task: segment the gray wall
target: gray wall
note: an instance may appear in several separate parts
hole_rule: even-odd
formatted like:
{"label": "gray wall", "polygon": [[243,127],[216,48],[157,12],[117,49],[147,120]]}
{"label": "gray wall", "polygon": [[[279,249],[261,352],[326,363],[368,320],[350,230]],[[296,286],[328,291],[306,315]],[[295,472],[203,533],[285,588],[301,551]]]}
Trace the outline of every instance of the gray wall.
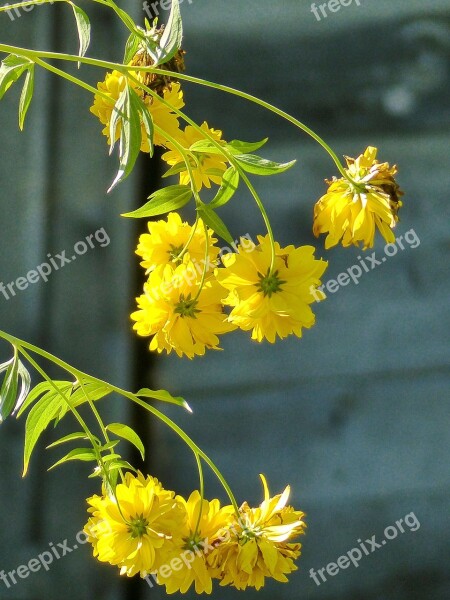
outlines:
{"label": "gray wall", "polygon": [[[51,277],[7,301],[0,298],[1,327],[41,345],[83,369],[123,385],[164,387],[187,398],[194,410],[194,417],[167,410],[220,465],[240,500],[261,501],[258,473],[264,472],[274,493],[291,482],[294,503],[307,512],[309,525],[299,570],[290,585],[270,584],[258,596],[292,599],[442,600],[449,595],[448,563],[449,419],[449,324],[448,134],[450,129],[448,43],[449,1],[361,1],[317,23],[307,1],[195,1],[184,4],[188,72],[245,89],[275,103],[308,122],[341,154],[356,155],[369,144],[380,146],[380,158],[400,164],[400,182],[406,193],[398,235],[414,229],[421,242],[417,249],[409,247],[316,307],[317,325],[300,340],[289,339],[274,346],[255,344],[242,331],[225,337],[222,351],[191,362],[165,356],[152,361],[130,333],[128,314],[135,293],[133,245],[136,232],[117,215],[137,204],[149,187],[148,178],[141,187],[138,174],[108,198],[104,193],[115,169],[96,121],[88,112],[89,96],[40,73],[36,98],[24,134],[16,130],[17,91],[8,94],[0,105],[1,137],[4,149],[0,166],[2,215],[2,253],[0,281],[10,281],[103,226],[112,240],[108,247],[95,249]],[[256,108],[213,91],[185,85],[187,108],[192,117],[223,129],[227,139],[271,137],[264,154],[277,160],[298,158],[297,168],[282,176],[257,182],[281,243],[313,243],[330,263],[325,279],[333,278],[357,262],[358,250],[339,248],[327,253],[311,234],[312,205],[325,189],[323,179],[335,173],[333,164],[315,145],[290,126]],[[84,497],[95,490],[96,483],[83,479],[86,470],[72,466],[47,474],[53,455],[36,453],[30,476],[20,481],[23,423],[8,423],[1,428],[0,569],[11,570],[65,538],[71,540],[84,522]],[[0,586],[0,598],[27,600],[59,597],[95,599],[163,597],[163,591],[150,590],[144,583],[118,582],[113,568],[94,564],[86,547],[55,563],[49,572],[38,573],[9,590]],[[12,22],[4,15],[0,21],[1,39],[36,46],[74,47],[73,23],[62,15],[68,8],[40,8]],[[197,483],[193,458],[174,436],[158,424],[143,422],[141,427],[150,439],[151,468],[167,485],[187,494]],[[422,525],[417,532],[408,531],[319,587],[308,576],[309,568],[321,569],[373,534],[382,539],[384,528],[413,511]],[[119,56],[124,33],[96,5],[89,10],[97,27],[92,55]],[[226,206],[221,212],[234,235],[263,233],[263,224],[249,197],[243,192],[238,210]],[[107,415],[136,419],[119,404],[111,404]],[[238,597],[238,591],[219,589],[214,595],[225,599]],[[214,480],[208,477],[208,495],[221,494]],[[383,243],[375,251],[383,257]]]}

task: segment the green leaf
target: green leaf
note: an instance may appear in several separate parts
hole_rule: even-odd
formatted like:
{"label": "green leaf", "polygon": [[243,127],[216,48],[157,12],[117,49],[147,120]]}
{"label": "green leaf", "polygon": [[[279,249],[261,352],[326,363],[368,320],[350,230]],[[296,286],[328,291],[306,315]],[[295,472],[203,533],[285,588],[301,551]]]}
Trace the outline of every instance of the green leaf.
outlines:
{"label": "green leaf", "polygon": [[180,406],[184,408],[189,412],[192,413],[192,409],[183,397],[175,397],[171,395],[168,391],[164,390],[156,390],[156,391],[146,388],[144,388],[140,390],[134,395],[141,397],[149,398],[176,405]]}
{"label": "green leaf", "polygon": [[125,89],[120,96],[113,110],[110,131],[114,128],[114,137],[111,137],[112,149],[114,145],[113,141],[115,137],[116,126],[119,117],[116,115],[113,126],[113,120],[114,112],[119,113],[121,122],[121,132],[119,144],[119,169],[115,179],[108,190],[108,193],[122,181],[127,178],[133,169],[140,151],[142,135],[141,126],[140,114],[135,102],[132,101],[133,90],[128,83]]}
{"label": "green leaf", "polygon": [[285,172],[293,166],[296,162],[296,160],[286,163],[278,163],[264,159],[255,155],[247,154],[240,155],[236,155],[236,159],[244,170],[250,173],[263,176],[268,176]]}
{"label": "green leaf", "polygon": [[141,439],[137,433],[129,426],[118,423],[114,423],[107,425],[106,429],[115,435],[121,438],[126,440],[136,447],[139,451],[143,460],[145,460],[145,448],[143,443]]}
{"label": "green leaf", "polygon": [[154,146],[153,142],[154,130],[154,125],[152,116],[148,107],[132,88],[130,86],[130,99],[133,105],[134,110],[135,110],[139,113],[145,128],[148,137],[150,150],[150,157],[152,157],[154,153]]}
{"label": "green leaf", "polygon": [[230,244],[235,243],[228,229],[223,221],[217,214],[214,210],[207,205],[203,205],[197,209],[199,215],[202,220],[217,234]]}
{"label": "green leaf", "polygon": [[188,203],[192,196],[192,191],[190,187],[185,185],[173,185],[157,191],[150,196],[150,201],[138,209],[132,212],[123,214],[120,216],[134,218],[145,218],[164,214],[181,208]]}
{"label": "green leaf", "polygon": [[156,49],[156,53],[157,61],[155,67],[161,64],[168,62],[178,51],[181,48],[183,35],[183,30],[182,21],[179,4],[179,0],[172,0],[171,12],[165,29],[160,41],[159,48]]}
{"label": "green leaf", "polygon": [[5,93],[14,82],[18,80],[25,70],[34,64],[29,59],[11,54],[2,61],[0,69],[0,98],[1,100]]}
{"label": "green leaf", "polygon": [[15,415],[25,401],[30,391],[31,385],[31,377],[28,371],[19,359],[19,365],[18,370],[19,376],[21,380],[21,388],[20,393],[15,403],[15,406],[12,414]]}
{"label": "green leaf", "polygon": [[89,439],[86,434],[85,432],[77,432],[70,434],[63,437],[57,440],[46,447],[46,449],[50,449],[64,443],[70,442],[74,440],[83,439]]}
{"label": "green leaf", "polygon": [[[43,381],[34,387],[28,395],[18,411],[16,415],[18,419],[28,407],[34,402],[43,394],[46,392],[55,393],[54,389],[48,381]],[[59,386],[63,384],[67,384],[68,386],[72,386],[72,383],[64,381],[54,381],[55,385]]]}
{"label": "green leaf", "polygon": [[94,461],[98,460],[93,449],[89,448],[76,448],[67,454],[58,461],[51,466],[48,470],[49,471],[66,462],[70,461],[79,460],[85,462]]}
{"label": "green leaf", "polygon": [[234,167],[230,167],[223,175],[222,180],[222,184],[213,200],[208,204],[209,208],[215,209],[224,205],[231,199],[237,190],[239,185],[240,177],[239,173]]}
{"label": "green leaf", "polygon": [[245,142],[238,140],[233,140],[228,143],[228,148],[230,152],[237,155],[242,154],[247,154],[252,153],[264,146],[268,141],[269,138],[265,138],[259,142],[251,143]]}
{"label": "green leaf", "polygon": [[127,65],[133,58],[137,52],[139,48],[141,42],[141,38],[135,34],[131,33],[126,43],[124,53],[123,64]]}
{"label": "green leaf", "polygon": [[31,65],[27,73],[24,85],[22,91],[20,99],[19,108],[19,129],[23,131],[25,118],[33,96],[34,88],[34,65]]}
{"label": "green leaf", "polygon": [[[90,43],[90,38],[91,28],[89,19],[86,13],[79,7],[71,2],[69,3],[72,7],[76,21],[79,40],[79,49],[78,56],[83,57],[86,53]],[[78,68],[80,67],[80,63],[78,63]]]}
{"label": "green leaf", "polygon": [[14,356],[7,369],[3,383],[0,392],[0,424],[12,413],[16,402],[18,386],[19,370],[19,358],[17,348],[14,348]]}
{"label": "green leaf", "polygon": [[227,150],[227,143],[216,142],[224,149],[222,150],[215,144],[211,140],[203,139],[205,140],[200,140],[196,142],[190,146],[189,151],[200,153],[225,155],[223,151]]}
{"label": "green leaf", "polygon": [[72,383],[63,381],[52,381],[58,390],[58,392],[53,388],[41,397],[31,409],[26,421],[25,430],[24,459],[24,464],[23,477],[27,473],[31,455],[36,444],[42,434],[48,426],[57,416],[64,401],[61,394],[68,397],[72,389]]}
{"label": "green leaf", "polygon": [[179,162],[173,166],[161,176],[164,178],[166,178],[170,176],[178,174],[181,172],[186,171],[186,166],[185,162]]}

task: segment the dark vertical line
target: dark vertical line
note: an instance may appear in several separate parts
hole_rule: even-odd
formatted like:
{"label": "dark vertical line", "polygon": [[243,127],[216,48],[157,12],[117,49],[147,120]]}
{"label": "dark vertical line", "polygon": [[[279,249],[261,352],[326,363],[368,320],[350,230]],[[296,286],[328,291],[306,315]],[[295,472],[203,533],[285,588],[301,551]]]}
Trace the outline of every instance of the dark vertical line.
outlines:
{"label": "dark vertical line", "polygon": [[[43,245],[45,249],[52,247],[57,212],[56,208],[57,204],[54,200],[56,193],[54,158],[61,156],[57,151],[59,144],[59,130],[57,123],[59,90],[61,86],[60,79],[47,74],[46,89],[45,121],[46,125],[45,140],[42,146],[45,157],[45,174],[43,196],[45,204],[44,210],[45,214],[41,222]],[[46,484],[40,474],[46,470],[46,456],[42,451],[34,455],[34,468],[31,475],[31,496],[33,500],[29,528],[30,542],[37,543],[44,541],[45,525],[46,519],[44,518],[45,506],[44,498]],[[38,340],[37,343],[42,347],[47,347],[52,336],[52,318],[54,297],[52,291],[52,282],[48,281],[42,288],[40,299],[40,320],[36,330]],[[48,41],[50,47],[59,48],[61,43],[63,23],[60,16],[55,11],[48,27]],[[45,445],[45,433],[42,441]],[[48,374],[52,375],[50,367]]]}
{"label": "dark vertical line", "polygon": [[[131,377],[133,388],[137,390],[141,387],[152,386],[151,381],[156,365],[156,360],[149,350],[149,338],[141,338],[136,335],[132,345],[132,363],[133,367]],[[147,197],[157,189],[162,172],[160,160],[160,153],[156,152],[152,159],[147,155],[141,158],[140,184],[138,190],[138,203],[136,208],[145,203]],[[146,418],[142,419],[142,408],[132,405],[130,412],[130,424],[140,436],[146,448],[146,459],[142,467],[143,472],[152,474],[153,468],[152,458],[153,426],[153,420]],[[127,582],[124,600],[141,600],[150,598],[145,584],[140,578],[136,577]],[[145,272],[139,264],[139,258],[136,254],[136,264],[134,275],[133,298],[142,294],[142,290],[145,279]],[[148,232],[147,219],[136,220],[135,235],[135,248],[137,245],[137,240],[142,233]],[[135,452],[133,458],[133,464],[142,464],[139,454]]]}

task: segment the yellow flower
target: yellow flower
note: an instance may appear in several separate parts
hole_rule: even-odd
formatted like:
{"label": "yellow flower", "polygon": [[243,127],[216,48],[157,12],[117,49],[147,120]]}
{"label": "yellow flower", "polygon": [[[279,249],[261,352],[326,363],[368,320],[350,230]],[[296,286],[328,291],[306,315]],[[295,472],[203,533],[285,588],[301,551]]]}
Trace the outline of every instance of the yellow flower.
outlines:
{"label": "yellow flower", "polygon": [[377,149],[369,146],[364,153],[355,159],[346,157],[348,167],[346,171],[356,185],[343,178],[326,181],[329,185],[328,191],[318,202],[315,207],[313,232],[316,237],[323,233],[328,233],[324,244],[327,249],[341,242],[344,247],[363,242],[363,249],[372,248],[377,227],[386,242],[391,243],[395,241],[395,236],[392,230],[398,221],[398,211],[402,204],[400,198],[403,194],[394,178],[397,171],[396,166],[390,167],[388,163],[380,163],[376,160]]}
{"label": "yellow flower", "polygon": [[[201,497],[199,491],[194,491],[187,501],[181,497],[177,497],[185,508],[187,515],[187,520],[182,531],[182,540],[165,553],[163,564],[168,566],[158,571],[157,582],[165,585],[167,593],[171,594],[177,592],[186,593],[194,583],[196,594],[212,593],[212,574],[208,562],[208,555],[225,536],[234,511],[232,506],[220,507],[220,502],[216,500],[201,502]],[[200,508],[202,512],[199,520]]]}
{"label": "yellow flower", "polygon": [[252,508],[245,502],[240,509],[240,519],[236,518],[230,528],[229,539],[217,546],[210,558],[213,575],[221,580],[220,586],[230,585],[244,591],[249,586],[259,589],[264,585],[266,576],[281,582],[288,582],[286,575],[298,569],[293,561],[300,556],[301,544],[289,541],[304,533],[306,525],[303,520],[304,513],[286,505],[290,492],[289,486],[280,494],[271,498],[265,477],[261,474],[264,490],[264,500],[258,508]]}
{"label": "yellow flower", "polygon": [[[195,153],[195,161],[192,157],[191,163],[196,189],[201,190],[203,186],[210,188],[212,182],[219,185],[221,184],[223,175],[227,168],[227,162],[223,155],[217,154]],[[184,162],[183,156],[173,144],[167,143],[168,151],[161,158],[171,166],[180,165],[180,184],[185,185],[190,185],[190,180],[189,173]],[[202,134],[189,124],[182,133],[176,140],[187,150],[195,143],[206,139]],[[201,125],[201,129],[206,132],[217,141],[224,145],[221,131],[209,128],[206,122]]]}
{"label": "yellow flower", "polygon": [[192,359],[195,355],[203,355],[206,349],[218,349],[219,340],[217,336],[235,329],[234,325],[228,322],[221,303],[225,291],[214,278],[206,279],[200,292],[202,266],[190,262],[182,262],[176,267],[168,264],[162,269],[154,270],[150,275],[148,281],[144,286],[144,294],[137,299],[139,309],[130,316],[136,322],[134,328],[140,336],[154,336],[150,343],[150,350],[155,350],[160,353],[165,350],[168,354],[173,350],[180,356],[185,355]]}
{"label": "yellow flower", "polygon": [[101,496],[94,496],[88,499],[91,516],[85,528],[85,532],[94,549],[94,555],[102,562],[106,562],[119,567],[121,575],[133,576],[138,573],[144,578],[151,572],[157,563],[158,554],[167,551],[168,547],[178,542],[176,537],[183,527],[186,516],[184,508],[176,498],[174,492],[164,490],[158,480],[149,476],[145,478],[139,473],[137,477],[127,472],[124,483],[117,484],[115,492],[117,498],[111,498],[105,494]]}
{"label": "yellow flower", "polygon": [[275,260],[273,270],[270,274],[271,256],[271,248],[269,236],[258,236],[259,245],[251,252],[246,251],[245,246],[240,245],[236,254],[227,254],[222,257],[225,268],[216,270],[216,278],[230,293],[223,303],[233,307],[228,319],[245,331],[252,330],[252,339],[261,342],[264,338],[273,344],[278,336],[284,338],[291,334],[301,337],[303,327],[310,328],[315,324],[315,317],[309,305],[326,296],[316,288],[321,284],[320,279],[327,266],[327,262],[314,259],[314,248],[310,246],[280,248],[279,244],[275,243]]}
{"label": "yellow flower", "polygon": [[[179,255],[189,241],[188,251],[183,256],[183,260],[189,259],[195,264],[204,265],[206,244],[205,226],[200,218],[195,228],[187,223],[182,221],[178,213],[170,212],[166,220],[148,223],[149,234],[144,234],[140,236],[136,254],[143,258],[141,264],[148,274],[157,267],[169,264],[176,266],[180,261]],[[208,229],[208,258],[211,268],[217,259],[219,250],[215,245],[217,239],[213,237],[213,232]]]}
{"label": "yellow flower", "polygon": [[[94,104],[89,110],[95,115],[105,127],[102,132],[108,139],[108,144],[111,144],[109,127],[114,105],[125,88],[127,80],[126,76],[117,71],[107,74],[104,82],[98,82],[97,89],[111,98],[115,102],[108,102],[103,96],[96,94],[94,98]],[[164,133],[157,131],[156,127],[160,128],[171,136],[176,137],[180,134],[178,116],[159,99],[146,94],[135,82],[129,80],[131,85],[134,90],[146,104],[152,116],[155,127],[153,144],[164,146],[167,140]],[[183,95],[179,83],[173,83],[163,91],[163,97],[176,109],[180,109],[184,106]],[[148,137],[144,124],[142,122],[141,127],[142,136],[141,147],[141,152],[150,152],[150,147]],[[120,138],[120,122],[116,132],[116,141]],[[132,71],[130,74],[136,76]]]}

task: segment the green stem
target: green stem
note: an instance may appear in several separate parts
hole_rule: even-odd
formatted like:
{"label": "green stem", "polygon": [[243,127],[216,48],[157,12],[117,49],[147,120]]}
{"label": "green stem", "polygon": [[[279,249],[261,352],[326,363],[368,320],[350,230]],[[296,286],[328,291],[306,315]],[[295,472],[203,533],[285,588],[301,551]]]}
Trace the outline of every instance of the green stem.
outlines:
{"label": "green stem", "polygon": [[88,65],[108,69],[117,70],[123,73],[127,73],[133,71],[145,72],[168,76],[218,90],[241,98],[256,104],[281,117],[303,131],[323,147],[333,160],[342,176],[348,180],[352,184],[357,185],[357,183],[349,176],[337,155],[325,141],[311,129],[293,116],[269,103],[250,94],[225,85],[181,73],[173,72],[163,69],[150,67],[136,66],[138,65],[130,66],[118,63],[63,53],[47,52],[30,50],[5,44],[0,44],[0,52],[10,53],[27,57],[33,60],[37,57],[74,62],[81,62]]}
{"label": "green stem", "polygon": [[42,377],[46,381],[52,386],[57,393],[64,401],[88,437],[99,460],[101,459],[97,444],[95,442],[94,437],[88,427],[84,420],[65,394],[57,387],[53,381],[34,359],[30,356],[21,343],[17,346],[20,352],[24,357]]}
{"label": "green stem", "polygon": [[[217,477],[227,493],[237,513],[238,511],[238,506],[230,487],[223,476],[220,471],[213,462],[178,425],[157,409],[142,400],[134,394],[102,380],[87,374],[77,369],[50,353],[27,342],[0,330],[0,338],[4,339],[17,348],[23,353],[25,349],[37,354],[73,375],[78,380],[88,380],[107,387],[111,392],[115,392],[124,397],[139,405],[162,421],[182,439],[194,453],[199,455],[208,465]],[[37,365],[40,370],[41,375],[48,381],[48,376]],[[89,431],[89,438],[92,435]]]}
{"label": "green stem", "polygon": [[200,456],[197,454],[195,454],[199,475],[199,483],[201,500],[200,503],[200,508],[198,517],[193,536],[193,539],[196,541],[199,530],[202,515],[203,511],[204,489],[204,480],[203,469]]}

